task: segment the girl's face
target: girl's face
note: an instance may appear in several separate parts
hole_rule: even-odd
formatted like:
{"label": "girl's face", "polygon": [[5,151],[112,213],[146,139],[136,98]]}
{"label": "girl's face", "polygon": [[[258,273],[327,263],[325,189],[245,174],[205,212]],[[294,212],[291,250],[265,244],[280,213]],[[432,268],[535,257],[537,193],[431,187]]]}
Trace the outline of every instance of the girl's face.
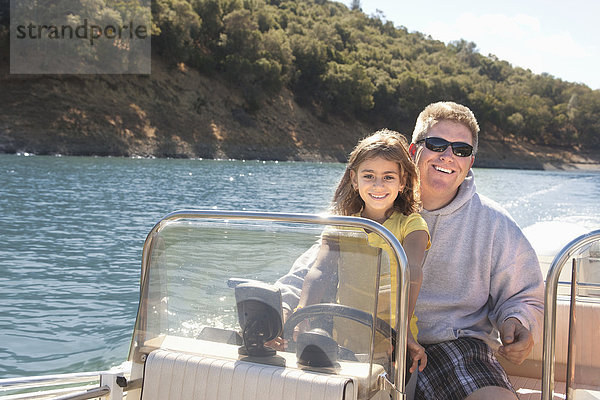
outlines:
{"label": "girl's face", "polygon": [[382,223],[386,218],[386,213],[392,206],[399,193],[403,188],[404,184],[401,180],[399,164],[381,157],[375,157],[363,161],[358,167],[356,171],[351,170],[351,181],[355,190],[358,190],[360,196],[365,203],[365,205],[362,216],[376,221]]}

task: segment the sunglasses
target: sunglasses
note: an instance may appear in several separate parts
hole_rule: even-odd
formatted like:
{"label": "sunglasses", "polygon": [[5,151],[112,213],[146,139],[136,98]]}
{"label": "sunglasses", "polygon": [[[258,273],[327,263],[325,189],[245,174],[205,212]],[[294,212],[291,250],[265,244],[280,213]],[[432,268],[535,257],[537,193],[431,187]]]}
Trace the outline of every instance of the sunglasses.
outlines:
{"label": "sunglasses", "polygon": [[467,143],[461,142],[450,142],[442,138],[436,137],[427,137],[429,138],[422,139],[415,142],[417,144],[424,142],[427,149],[436,152],[444,152],[451,145],[453,154],[459,157],[467,157],[472,155],[473,151],[473,147]]}

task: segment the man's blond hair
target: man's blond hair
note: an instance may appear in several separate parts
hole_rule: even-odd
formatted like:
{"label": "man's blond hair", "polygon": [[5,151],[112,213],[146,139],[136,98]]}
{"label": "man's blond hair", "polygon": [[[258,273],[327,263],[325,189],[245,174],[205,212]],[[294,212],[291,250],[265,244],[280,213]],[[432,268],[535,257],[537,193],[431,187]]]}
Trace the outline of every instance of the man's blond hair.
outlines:
{"label": "man's blond hair", "polygon": [[434,125],[441,121],[446,120],[456,122],[462,124],[470,130],[472,136],[473,154],[478,150],[478,141],[479,125],[472,111],[467,107],[451,101],[433,103],[427,106],[418,116],[412,138],[412,144],[418,141],[426,138],[428,133]]}

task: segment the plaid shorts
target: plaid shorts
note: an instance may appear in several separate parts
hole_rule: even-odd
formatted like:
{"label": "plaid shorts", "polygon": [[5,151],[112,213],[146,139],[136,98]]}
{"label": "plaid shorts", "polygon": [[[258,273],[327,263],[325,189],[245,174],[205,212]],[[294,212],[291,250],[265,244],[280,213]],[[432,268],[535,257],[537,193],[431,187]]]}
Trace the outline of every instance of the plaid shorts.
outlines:
{"label": "plaid shorts", "polygon": [[488,386],[499,386],[515,392],[511,385],[505,372],[494,355],[492,350],[486,343],[479,339],[464,337],[456,340],[430,345],[424,345],[427,356],[427,364],[423,372],[419,372],[415,394],[415,400],[462,400],[478,389]]}

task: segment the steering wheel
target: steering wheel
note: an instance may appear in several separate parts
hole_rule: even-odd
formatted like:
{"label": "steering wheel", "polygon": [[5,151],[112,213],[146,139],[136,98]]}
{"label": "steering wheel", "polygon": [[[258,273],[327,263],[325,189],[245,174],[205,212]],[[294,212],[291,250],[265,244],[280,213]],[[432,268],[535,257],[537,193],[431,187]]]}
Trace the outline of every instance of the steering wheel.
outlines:
{"label": "steering wheel", "polygon": [[[373,324],[373,317],[370,313],[344,305],[332,303],[319,303],[299,309],[288,318],[284,325],[283,335],[284,339],[288,340],[288,343],[292,343],[293,331],[296,326],[305,319],[320,316],[333,316],[346,318],[360,323],[371,328]],[[396,332],[387,322],[377,317],[375,319],[375,330],[380,333],[386,338],[391,338],[392,345],[395,349],[396,339]]]}

